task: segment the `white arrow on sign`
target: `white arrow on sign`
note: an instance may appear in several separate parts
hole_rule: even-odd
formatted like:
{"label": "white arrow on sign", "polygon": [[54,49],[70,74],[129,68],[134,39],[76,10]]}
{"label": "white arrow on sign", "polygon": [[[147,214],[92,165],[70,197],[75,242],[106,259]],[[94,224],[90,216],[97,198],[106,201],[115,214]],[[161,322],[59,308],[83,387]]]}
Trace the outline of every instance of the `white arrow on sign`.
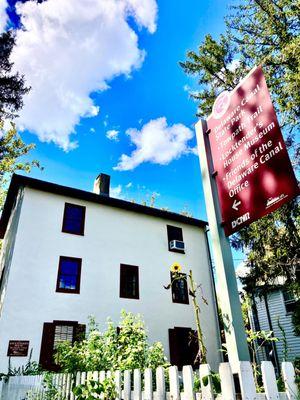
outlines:
{"label": "white arrow on sign", "polygon": [[233,204],[232,207],[234,209],[237,211],[238,211],[238,207],[241,203],[241,201],[238,201],[235,199]]}

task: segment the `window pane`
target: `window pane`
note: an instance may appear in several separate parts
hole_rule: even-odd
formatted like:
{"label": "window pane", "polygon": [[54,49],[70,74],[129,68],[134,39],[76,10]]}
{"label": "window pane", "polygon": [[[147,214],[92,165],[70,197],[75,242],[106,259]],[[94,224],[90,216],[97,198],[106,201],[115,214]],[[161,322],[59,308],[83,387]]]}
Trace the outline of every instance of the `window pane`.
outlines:
{"label": "window pane", "polygon": [[167,224],[167,228],[168,238],[169,242],[173,240],[183,241],[183,239],[182,228],[172,226],[168,225]]}
{"label": "window pane", "polygon": [[81,259],[70,258],[66,257],[61,257],[60,260],[58,281],[57,284],[57,290],[61,289],[73,291],[79,291],[80,271]]}
{"label": "window pane", "polygon": [[61,265],[60,270],[62,274],[66,274],[77,275],[78,273],[78,261],[76,260],[68,259],[64,259],[61,261]]}
{"label": "window pane", "polygon": [[60,343],[66,341],[72,343],[73,339],[74,328],[73,326],[65,325],[57,325],[55,326],[54,341],[54,349],[56,349],[58,343]]}
{"label": "window pane", "polygon": [[77,220],[71,219],[66,218],[65,221],[64,225],[64,229],[72,233],[80,233],[81,231],[81,220]]}
{"label": "window pane", "polygon": [[285,290],[283,290],[283,294],[284,302],[286,310],[286,313],[293,313],[295,310],[297,306],[297,302],[295,296],[293,292]]}
{"label": "window pane", "polygon": [[59,284],[59,288],[66,289],[71,289],[75,290],[76,288],[77,277],[73,276],[61,275],[60,277]]}
{"label": "window pane", "polygon": [[120,278],[120,297],[131,298],[139,299],[139,293],[138,272],[138,267],[129,265],[121,265]]}
{"label": "window pane", "polygon": [[77,205],[66,203],[65,208],[63,226],[63,231],[69,233],[79,234],[83,234],[84,229],[85,207]]}
{"label": "window pane", "polygon": [[[175,274],[171,273],[172,292],[172,296],[173,302],[180,303],[188,304],[189,303],[188,294],[188,289],[186,279],[186,274]],[[181,276],[182,278],[179,277]]]}
{"label": "window pane", "polygon": [[295,297],[294,294],[290,291],[288,291],[284,290],[283,293],[284,301],[295,301]]}

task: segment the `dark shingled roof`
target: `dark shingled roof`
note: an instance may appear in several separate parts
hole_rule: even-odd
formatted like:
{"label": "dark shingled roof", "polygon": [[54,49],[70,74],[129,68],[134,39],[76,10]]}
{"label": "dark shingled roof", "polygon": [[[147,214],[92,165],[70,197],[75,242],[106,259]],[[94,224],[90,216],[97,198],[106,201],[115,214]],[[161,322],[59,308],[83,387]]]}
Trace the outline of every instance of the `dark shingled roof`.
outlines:
{"label": "dark shingled roof", "polygon": [[0,221],[0,238],[4,237],[14,203],[20,187],[27,187],[42,191],[75,198],[117,208],[123,209],[134,212],[157,217],[187,224],[200,227],[205,227],[207,222],[179,214],[142,205],[114,198],[104,196],[90,192],[77,189],[52,183],[20,175],[14,174],[10,184]]}

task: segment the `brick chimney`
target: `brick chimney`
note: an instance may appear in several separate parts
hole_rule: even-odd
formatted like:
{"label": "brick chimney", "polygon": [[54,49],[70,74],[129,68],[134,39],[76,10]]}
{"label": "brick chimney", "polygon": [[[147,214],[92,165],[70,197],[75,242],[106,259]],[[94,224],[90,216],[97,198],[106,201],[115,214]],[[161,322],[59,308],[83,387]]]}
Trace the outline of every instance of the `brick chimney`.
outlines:
{"label": "brick chimney", "polygon": [[106,174],[102,173],[101,174],[100,173],[96,179],[95,178],[93,192],[100,195],[109,197],[110,183],[110,176]]}

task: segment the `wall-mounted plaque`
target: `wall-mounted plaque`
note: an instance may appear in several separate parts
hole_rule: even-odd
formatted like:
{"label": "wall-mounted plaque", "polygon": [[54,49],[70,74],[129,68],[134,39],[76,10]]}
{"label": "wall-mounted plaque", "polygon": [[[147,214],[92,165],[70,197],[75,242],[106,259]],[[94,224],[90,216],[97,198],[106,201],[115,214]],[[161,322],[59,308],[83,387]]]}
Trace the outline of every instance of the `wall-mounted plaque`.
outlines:
{"label": "wall-mounted plaque", "polygon": [[28,354],[29,345],[29,341],[23,340],[10,340],[8,346],[7,356],[22,357],[26,357]]}

